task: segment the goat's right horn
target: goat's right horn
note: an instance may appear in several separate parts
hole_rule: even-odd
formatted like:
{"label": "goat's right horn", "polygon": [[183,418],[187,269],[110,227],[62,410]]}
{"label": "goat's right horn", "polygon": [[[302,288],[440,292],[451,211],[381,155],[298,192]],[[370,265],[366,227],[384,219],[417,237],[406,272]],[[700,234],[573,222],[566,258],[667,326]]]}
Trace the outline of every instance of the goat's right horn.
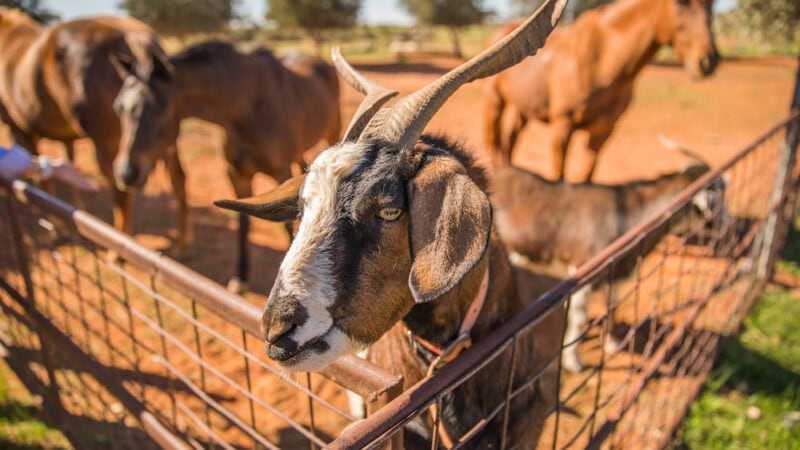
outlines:
{"label": "goat's right horn", "polygon": [[384,104],[393,97],[397,95],[397,91],[382,86],[369,80],[353,68],[342,56],[340,48],[337,46],[332,48],[331,53],[333,63],[339,73],[346,82],[358,91],[366,96],[359,106],[350,123],[345,133],[343,141],[356,141],[370,120],[380,108]]}
{"label": "goat's right horn", "polygon": [[538,49],[542,47],[557,23],[568,0],[546,0],[535,13],[510,34],[472,59],[452,70],[437,80],[390,106],[378,111],[366,126],[361,134],[360,139],[390,142],[401,149],[412,148],[428,123],[448,98],[462,85],[468,82],[493,75],[518,63],[528,56],[535,54]]}

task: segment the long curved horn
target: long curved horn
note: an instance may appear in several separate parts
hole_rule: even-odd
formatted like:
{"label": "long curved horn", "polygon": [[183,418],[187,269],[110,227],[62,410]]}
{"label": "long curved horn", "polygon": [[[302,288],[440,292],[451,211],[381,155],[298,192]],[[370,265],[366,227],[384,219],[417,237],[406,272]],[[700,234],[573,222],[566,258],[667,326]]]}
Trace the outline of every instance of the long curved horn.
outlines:
{"label": "long curved horn", "polygon": [[462,85],[468,82],[493,75],[516,64],[542,47],[564,10],[567,0],[547,0],[534,14],[509,35],[467,62],[452,70],[437,80],[396,103],[377,112],[361,134],[361,140],[382,140],[392,143],[401,149],[413,147],[427,124],[448,98]]}
{"label": "long curved horn", "polygon": [[336,46],[331,49],[333,63],[339,73],[345,81],[358,91],[366,95],[366,98],[361,102],[346,131],[343,140],[346,141],[356,141],[370,120],[380,108],[384,104],[390,99],[398,94],[397,91],[384,87],[367,79],[350,65],[344,58],[339,47]]}

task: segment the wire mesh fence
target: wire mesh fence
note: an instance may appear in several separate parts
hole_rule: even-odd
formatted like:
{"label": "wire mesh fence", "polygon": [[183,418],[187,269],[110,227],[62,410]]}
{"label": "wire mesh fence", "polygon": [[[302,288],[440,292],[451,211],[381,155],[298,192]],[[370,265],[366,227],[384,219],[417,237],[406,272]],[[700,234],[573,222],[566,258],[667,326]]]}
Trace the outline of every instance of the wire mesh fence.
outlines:
{"label": "wire mesh fence", "polygon": [[41,395],[45,410],[77,447],[94,448],[322,448],[354,420],[342,389],[347,389],[363,397],[370,411],[375,410],[401,390],[401,379],[352,356],[321,374],[291,375],[265,362],[259,328],[260,309],[173,261],[147,250],[93,217],[19,181],[4,181],[0,190],[0,306],[3,312],[0,324],[0,338],[13,367],[30,390]]}
{"label": "wire mesh fence", "polygon": [[[376,446],[414,422],[428,425],[430,448],[502,448],[517,435],[525,434],[520,448],[659,448],[666,446],[712,368],[721,340],[736,330],[750,306],[765,285],[793,214],[797,194],[794,169],[799,119],[796,115],[773,129],[721,167],[706,174],[681,193],[663,212],[631,230],[537,300],[510,322],[408,390],[371,417],[351,427],[330,446],[334,448],[362,448]],[[471,380],[491,376],[507,395],[486,402],[485,409],[472,415],[475,421],[457,430],[437,413],[450,403],[459,389],[468,389]],[[552,339],[549,348],[537,347],[539,355],[526,354],[526,343],[542,339],[544,330],[565,330],[565,314],[559,314],[580,296],[586,296],[588,319],[573,342]],[[576,345],[586,367],[578,373],[569,373],[560,366],[564,346]],[[511,412],[518,409],[520,400],[538,411],[533,422],[519,423]],[[530,357],[542,362],[521,377],[513,374]],[[693,201],[699,194],[716,199],[707,210],[699,211]],[[529,402],[531,390],[539,401]]]}

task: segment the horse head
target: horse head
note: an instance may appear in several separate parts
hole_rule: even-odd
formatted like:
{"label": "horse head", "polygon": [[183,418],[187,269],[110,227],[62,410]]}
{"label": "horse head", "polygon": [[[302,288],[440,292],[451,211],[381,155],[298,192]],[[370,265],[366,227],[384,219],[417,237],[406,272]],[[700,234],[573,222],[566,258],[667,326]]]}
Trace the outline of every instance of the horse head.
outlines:
{"label": "horse head", "polygon": [[666,14],[662,14],[662,22],[659,27],[662,41],[671,46],[682,60],[685,68],[690,77],[697,79],[711,75],[719,64],[720,56],[716,47],[711,22],[711,2],[707,0],[665,0]]}
{"label": "horse head", "polygon": [[114,174],[116,183],[120,189],[142,186],[158,160],[162,157],[168,147],[174,143],[177,137],[178,125],[172,100],[174,80],[174,67],[154,36],[149,33],[130,33],[125,37],[130,53],[115,53],[110,56],[110,61],[122,79],[122,86],[114,101],[114,109],[120,120],[121,131],[118,154],[114,162]]}

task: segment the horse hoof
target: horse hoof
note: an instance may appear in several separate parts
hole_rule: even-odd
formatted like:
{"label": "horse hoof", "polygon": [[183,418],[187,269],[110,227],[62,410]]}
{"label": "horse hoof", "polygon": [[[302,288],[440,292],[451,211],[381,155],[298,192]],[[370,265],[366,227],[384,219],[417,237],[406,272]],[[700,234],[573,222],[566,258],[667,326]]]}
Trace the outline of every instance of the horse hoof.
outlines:
{"label": "horse hoof", "polygon": [[235,276],[228,281],[227,286],[227,290],[232,293],[238,294],[242,294],[247,290],[246,283],[237,277]]}

